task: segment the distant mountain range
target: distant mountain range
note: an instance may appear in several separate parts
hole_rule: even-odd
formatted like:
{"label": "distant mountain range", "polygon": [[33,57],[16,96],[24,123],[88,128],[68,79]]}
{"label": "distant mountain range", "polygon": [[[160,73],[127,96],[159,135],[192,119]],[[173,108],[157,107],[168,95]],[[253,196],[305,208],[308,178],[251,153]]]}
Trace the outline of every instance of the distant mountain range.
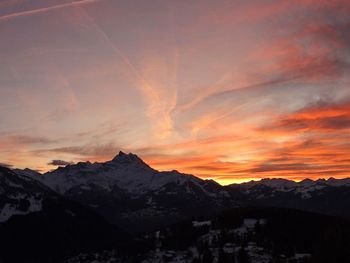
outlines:
{"label": "distant mountain range", "polygon": [[[56,169],[56,170],[42,174],[29,169],[15,169],[11,172],[23,177],[28,177],[37,181],[49,189],[66,198],[77,202],[87,207],[101,215],[111,223],[133,233],[152,230],[193,216],[211,214],[230,208],[249,205],[260,206],[271,206],[293,208],[333,215],[350,217],[350,178],[344,179],[337,179],[331,178],[327,180],[321,179],[315,181],[308,179],[298,182],[282,179],[265,179],[245,183],[222,186],[212,180],[204,180],[192,175],[181,173],[175,170],[163,172],[157,171],[149,166],[135,154],[119,152],[112,160],[102,163],[81,162]],[[40,209],[34,205],[33,200],[27,198],[31,205],[28,209]],[[5,216],[0,213],[0,219]],[[8,216],[12,211],[8,211]]]}
{"label": "distant mountain range", "polygon": [[[73,254],[78,251],[114,245],[127,236],[126,232],[133,235],[156,230],[181,221],[200,216],[213,216],[231,208],[254,206],[290,208],[343,217],[350,218],[350,179],[306,180],[299,182],[282,179],[267,179],[223,186],[212,180],[205,180],[175,171],[160,172],[147,165],[137,155],[120,152],[112,160],[102,163],[79,162],[42,174],[29,169],[11,169],[0,167],[0,255],[5,255],[0,261],[5,259],[13,248],[35,243],[47,248],[48,253],[53,253],[53,244],[58,245],[61,249],[56,258]],[[27,262],[31,262],[29,257],[38,258],[28,250]],[[53,239],[51,245],[45,241]],[[39,232],[44,234],[35,236]],[[68,238],[70,242],[64,242]],[[12,242],[6,242],[7,238]]]}
{"label": "distant mountain range", "polygon": [[238,205],[224,188],[212,180],[203,180],[192,175],[183,174],[176,171],[160,172],[147,165],[137,155],[120,152],[113,160],[102,163],[83,162],[58,168],[57,170],[43,174],[28,169],[22,170],[14,170],[17,174],[35,179],[66,198],[73,200],[86,206],[103,216],[110,222],[133,233],[151,230],[197,215],[221,211],[226,208]]}
{"label": "distant mountain range", "polygon": [[226,187],[232,198],[237,201],[243,206],[265,206],[272,207],[291,208],[330,215],[350,218],[350,178],[342,179],[337,179],[331,178],[327,180],[323,179],[315,180],[306,179],[300,182],[296,182],[283,179],[265,179],[258,181],[252,181],[247,183],[230,185]]}

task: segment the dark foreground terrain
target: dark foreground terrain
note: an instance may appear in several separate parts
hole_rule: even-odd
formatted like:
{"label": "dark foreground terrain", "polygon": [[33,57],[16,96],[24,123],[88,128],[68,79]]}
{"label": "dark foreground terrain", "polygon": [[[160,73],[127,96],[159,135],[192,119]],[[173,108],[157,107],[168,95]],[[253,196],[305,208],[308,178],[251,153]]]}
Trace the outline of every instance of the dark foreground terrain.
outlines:
{"label": "dark foreground terrain", "polygon": [[297,210],[273,208],[237,208],[212,218],[199,218],[177,224],[167,228],[139,237],[126,252],[116,250],[106,251],[96,254],[82,254],[66,261],[70,263],[81,262],[194,262],[221,262],[251,263],[290,262],[299,263],[306,262],[333,263],[350,262],[350,222],[346,220]]}
{"label": "dark foreground terrain", "polygon": [[288,262],[301,263],[305,262],[334,263],[350,262],[350,222],[344,219],[290,209],[272,208],[237,208],[225,212],[218,216],[197,218],[179,223],[154,232],[147,233],[134,237],[123,235],[114,228],[107,224],[101,223],[98,218],[92,219],[77,218],[75,222],[61,217],[57,214],[58,218],[47,218],[41,213],[34,213],[30,216],[15,217],[2,226],[0,234],[1,250],[1,263],[22,262],[104,263],[121,262],[199,262],[218,262],[253,263]]}

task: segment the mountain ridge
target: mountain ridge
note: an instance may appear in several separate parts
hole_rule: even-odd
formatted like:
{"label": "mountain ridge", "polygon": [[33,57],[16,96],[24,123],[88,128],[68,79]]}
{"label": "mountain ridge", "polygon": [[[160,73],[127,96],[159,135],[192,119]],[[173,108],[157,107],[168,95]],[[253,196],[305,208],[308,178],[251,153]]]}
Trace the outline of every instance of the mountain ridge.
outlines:
{"label": "mountain ridge", "polygon": [[144,167],[146,169],[152,170],[156,172],[167,173],[178,173],[184,175],[190,176],[206,181],[213,181],[218,184],[222,186],[246,186],[248,187],[259,184],[263,184],[269,186],[281,186],[282,183],[285,186],[309,185],[319,183],[319,184],[323,183],[334,186],[336,185],[340,185],[343,183],[347,185],[350,184],[350,177],[338,178],[331,177],[314,179],[308,178],[298,181],[281,177],[272,177],[262,178],[259,180],[252,180],[240,183],[235,183],[224,185],[222,185],[214,179],[203,179],[197,176],[192,174],[182,173],[175,169],[171,170],[160,171],[155,169],[146,163],[137,155],[133,153],[126,153],[120,150],[117,155],[110,160],[105,162],[97,162],[91,163],[90,161],[73,163],[58,167],[50,171],[43,173],[38,172],[29,168],[21,169],[11,169],[23,173],[24,175],[27,173],[29,177],[37,175],[44,175],[51,174],[57,171],[70,167],[78,166],[79,167],[91,167],[95,165],[108,164],[137,164]]}
{"label": "mountain ridge", "polygon": [[317,179],[315,180],[308,178],[306,178],[300,181],[296,181],[288,179],[282,178],[263,178],[260,180],[252,180],[250,181],[237,184],[236,183],[227,185],[229,187],[241,186],[242,187],[249,188],[253,187],[257,185],[263,185],[268,186],[274,188],[282,187],[286,188],[301,187],[308,187],[317,185],[338,186],[350,185],[350,177],[340,178],[329,177],[328,179],[322,178]]}
{"label": "mountain ridge", "polygon": [[65,197],[89,207],[113,224],[135,231],[142,231],[157,228],[161,225],[166,225],[196,215],[221,211],[228,207],[237,205],[230,197],[229,193],[219,184],[211,180],[204,180],[192,175],[181,173],[175,170],[171,171],[156,171],[135,154],[119,152],[112,160],[100,163],[80,162],[76,164],[71,164],[43,174],[27,170],[16,170],[17,173],[26,175],[39,181]]}
{"label": "mountain ridge", "polygon": [[82,162],[71,164],[43,174],[29,169],[16,169],[12,171],[39,181],[54,191],[65,197],[88,207],[108,220],[112,224],[136,233],[155,229],[194,216],[212,214],[235,207],[254,206],[266,206],[285,207],[346,217],[350,217],[350,212],[346,212],[350,202],[350,178],[336,179],[332,178],[315,180],[307,179],[297,182],[282,178],[266,178],[261,180],[223,186],[213,180],[204,180],[193,175],[181,173],[175,170],[171,171],[156,171],[135,154],[120,152],[113,159],[100,163]]}

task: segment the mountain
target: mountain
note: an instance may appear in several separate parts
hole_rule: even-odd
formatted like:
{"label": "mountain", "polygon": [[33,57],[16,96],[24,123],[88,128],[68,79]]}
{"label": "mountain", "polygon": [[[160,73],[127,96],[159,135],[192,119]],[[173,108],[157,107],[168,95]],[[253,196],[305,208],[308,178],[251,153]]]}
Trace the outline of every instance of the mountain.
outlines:
{"label": "mountain", "polygon": [[89,209],[75,202],[66,199],[38,181],[4,167],[0,167],[0,262],[6,263],[13,262],[58,262],[67,257],[86,251],[91,251],[95,249],[111,248],[117,245],[120,240],[126,238],[125,234],[110,224],[104,219]]}
{"label": "mountain", "polygon": [[279,178],[275,178],[269,179],[271,178],[262,179],[259,181],[252,181],[244,183],[238,184],[231,184],[232,187],[238,186],[244,188],[248,189],[258,185],[262,185],[267,186],[271,188],[278,189],[290,189],[297,188],[307,190],[309,187],[309,191],[312,187],[316,187],[337,186],[350,186],[350,178],[336,179],[332,177],[328,179],[319,179],[317,180],[305,179],[299,182],[297,182],[290,180]]}
{"label": "mountain", "polygon": [[203,180],[194,176],[173,171],[161,172],[152,168],[142,161],[138,156],[131,153],[127,154],[120,152],[112,160],[102,163],[79,162],[79,163],[60,168],[42,175],[28,170],[18,171],[21,175],[26,175],[41,182],[55,191],[70,199],[89,207],[106,218],[110,222],[134,233],[156,229],[162,226],[183,220],[195,215],[213,213],[221,211],[236,204],[222,186],[211,180]]}
{"label": "mountain", "polygon": [[308,179],[299,182],[283,179],[267,179],[226,186],[222,186],[211,180],[203,180],[192,175],[184,174],[175,170],[162,172],[152,168],[144,162],[136,154],[119,152],[112,160],[100,163],[81,162],[56,169],[56,170],[43,174],[27,169],[14,171],[19,174],[30,177],[41,182],[52,190],[93,210],[113,224],[126,230],[132,234],[159,229],[161,227],[187,219],[193,216],[214,214],[229,208],[241,206],[268,206],[290,208],[350,218],[350,179],[337,179],[331,178],[327,180],[321,179],[315,181]]}
{"label": "mountain", "polygon": [[241,184],[234,184],[224,187],[230,194],[232,198],[239,201],[242,206],[267,206],[291,208],[320,213],[337,216],[350,218],[350,178],[340,179],[329,178],[328,180],[322,179],[314,180],[306,179],[300,182],[296,182],[284,179],[263,179],[259,181],[253,181]]}

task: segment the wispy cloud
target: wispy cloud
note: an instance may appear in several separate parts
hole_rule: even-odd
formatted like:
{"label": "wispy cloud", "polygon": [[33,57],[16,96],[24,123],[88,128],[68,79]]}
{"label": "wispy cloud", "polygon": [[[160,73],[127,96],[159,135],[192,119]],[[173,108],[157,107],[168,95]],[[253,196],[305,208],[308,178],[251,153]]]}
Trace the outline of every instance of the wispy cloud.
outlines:
{"label": "wispy cloud", "polygon": [[105,1],[103,0],[77,0],[79,1],[75,1],[46,7],[34,9],[32,10],[21,11],[4,15],[0,16],[0,22],[3,21],[14,19],[20,17],[30,16],[43,13],[66,8],[71,7],[84,5],[102,1]]}
{"label": "wispy cloud", "polygon": [[7,168],[12,168],[13,166],[13,165],[5,163],[0,163],[0,166]]}
{"label": "wispy cloud", "polygon": [[23,145],[42,144],[48,144],[53,143],[56,141],[55,140],[47,138],[47,137],[30,136],[24,135],[10,135],[8,136],[0,137],[0,143],[7,144],[13,144],[13,146],[18,145]]}
{"label": "wispy cloud", "polygon": [[175,49],[172,61],[168,62],[161,58],[160,56],[152,55],[143,62],[141,71],[143,76],[147,76],[145,81],[143,78],[139,82],[139,86],[146,105],[146,114],[151,120],[156,138],[163,139],[167,138],[172,134],[173,126],[172,112],[177,103],[177,70],[179,57],[179,53]]}
{"label": "wispy cloud", "polygon": [[103,161],[111,159],[122,148],[117,146],[112,142],[107,143],[96,144],[88,144],[73,146],[60,147],[56,148],[51,148],[36,150],[35,153],[40,155],[47,154],[55,155],[60,154],[64,154],[69,156],[77,160]]}

